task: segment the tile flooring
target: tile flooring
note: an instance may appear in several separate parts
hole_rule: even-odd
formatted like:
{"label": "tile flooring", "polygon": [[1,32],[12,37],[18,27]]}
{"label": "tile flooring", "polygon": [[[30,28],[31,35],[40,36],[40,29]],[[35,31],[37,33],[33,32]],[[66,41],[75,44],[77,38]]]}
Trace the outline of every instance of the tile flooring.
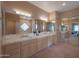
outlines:
{"label": "tile flooring", "polygon": [[79,56],[79,45],[75,45],[67,43],[58,43],[58,44],[50,46],[50,47],[42,50],[31,57],[32,58],[78,58]]}

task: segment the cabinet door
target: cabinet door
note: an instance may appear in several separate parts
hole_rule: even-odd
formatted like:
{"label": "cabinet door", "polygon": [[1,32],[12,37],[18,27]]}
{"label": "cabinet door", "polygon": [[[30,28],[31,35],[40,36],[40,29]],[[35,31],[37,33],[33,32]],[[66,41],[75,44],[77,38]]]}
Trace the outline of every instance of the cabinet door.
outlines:
{"label": "cabinet door", "polygon": [[42,39],[43,49],[48,47],[48,37],[45,37]]}
{"label": "cabinet door", "polygon": [[48,47],[48,37],[45,37],[37,39],[37,45],[38,51],[39,51],[47,47]]}
{"label": "cabinet door", "polygon": [[37,52],[37,42],[35,38],[34,41],[33,39],[30,45],[31,56]]}
{"label": "cabinet door", "polygon": [[24,57],[29,57],[36,53],[37,52],[37,48],[36,39],[32,39],[34,40],[25,41],[27,42],[22,42],[21,47],[21,56]]}
{"label": "cabinet door", "polygon": [[37,39],[37,50],[39,51],[43,49],[43,47],[42,38],[38,38],[40,39]]}
{"label": "cabinet door", "polygon": [[53,44],[56,44],[57,43],[57,39],[56,35],[54,35],[52,36],[53,40]]}
{"label": "cabinet door", "polygon": [[52,45],[53,43],[53,38],[54,37],[50,36],[48,38],[48,46]]}
{"label": "cabinet door", "polygon": [[11,44],[3,46],[3,55],[6,55],[3,57],[8,57],[17,58],[18,57],[19,59],[20,55],[20,44],[18,43],[14,43],[12,44]]}
{"label": "cabinet door", "polygon": [[30,44],[22,46],[21,47],[21,57],[26,58],[24,57],[29,57],[30,55]]}

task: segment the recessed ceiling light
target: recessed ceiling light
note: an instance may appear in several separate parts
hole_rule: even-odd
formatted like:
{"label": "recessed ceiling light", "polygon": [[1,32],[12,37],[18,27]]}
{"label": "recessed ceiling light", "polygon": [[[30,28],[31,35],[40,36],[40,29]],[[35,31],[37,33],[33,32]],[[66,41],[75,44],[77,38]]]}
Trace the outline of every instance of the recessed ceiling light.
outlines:
{"label": "recessed ceiling light", "polygon": [[64,2],[63,1],[62,6],[65,6],[67,4]]}

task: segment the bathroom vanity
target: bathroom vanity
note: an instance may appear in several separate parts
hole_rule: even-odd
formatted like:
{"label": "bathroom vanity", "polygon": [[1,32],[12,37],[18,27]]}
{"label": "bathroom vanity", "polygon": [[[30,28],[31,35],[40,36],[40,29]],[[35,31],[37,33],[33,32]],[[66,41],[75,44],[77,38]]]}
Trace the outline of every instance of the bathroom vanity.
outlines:
{"label": "bathroom vanity", "polygon": [[4,38],[6,38],[3,42],[3,46],[2,51],[3,49],[3,55],[6,55],[3,57],[23,57],[21,58],[26,57],[30,57],[36,53],[50,46],[51,45],[58,43],[57,42],[56,33],[48,32],[43,32],[39,34],[39,36],[34,35],[33,33],[25,34],[20,34],[22,35],[18,34],[14,35],[9,35]]}

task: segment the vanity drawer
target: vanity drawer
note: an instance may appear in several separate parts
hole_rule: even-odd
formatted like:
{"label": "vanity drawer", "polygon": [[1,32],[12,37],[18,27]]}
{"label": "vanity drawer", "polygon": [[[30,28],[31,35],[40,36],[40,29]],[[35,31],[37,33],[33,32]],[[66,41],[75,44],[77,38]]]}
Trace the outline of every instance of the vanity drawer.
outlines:
{"label": "vanity drawer", "polygon": [[20,47],[20,43],[11,43],[13,44],[4,45],[3,48],[7,50],[12,50],[16,48],[19,48]]}
{"label": "vanity drawer", "polygon": [[33,40],[28,40],[21,42],[21,46],[27,45],[32,43],[37,41],[35,40],[37,39],[31,39]]}

